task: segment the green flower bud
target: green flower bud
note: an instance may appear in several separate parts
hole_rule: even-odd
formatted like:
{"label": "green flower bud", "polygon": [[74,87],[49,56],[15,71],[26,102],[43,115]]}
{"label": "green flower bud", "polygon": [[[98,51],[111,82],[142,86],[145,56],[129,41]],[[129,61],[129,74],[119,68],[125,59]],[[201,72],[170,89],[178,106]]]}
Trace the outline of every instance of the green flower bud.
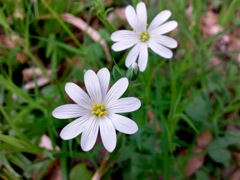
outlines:
{"label": "green flower bud", "polygon": [[139,68],[136,62],[134,62],[129,68],[127,71],[126,76],[130,81],[133,81],[137,79],[139,72]]}

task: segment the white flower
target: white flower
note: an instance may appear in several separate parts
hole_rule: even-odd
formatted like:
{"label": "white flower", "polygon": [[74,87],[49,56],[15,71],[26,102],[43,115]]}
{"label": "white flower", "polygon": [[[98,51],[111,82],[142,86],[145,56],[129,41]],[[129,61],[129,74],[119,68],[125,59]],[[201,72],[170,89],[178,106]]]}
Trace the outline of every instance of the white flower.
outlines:
{"label": "white flower", "polygon": [[148,59],[148,47],[157,54],[165,58],[172,58],[173,54],[168,48],[177,48],[177,41],[167,36],[162,35],[169,32],[176,28],[178,24],[176,21],[172,21],[166,22],[166,21],[171,15],[171,11],[167,10],[160,12],[152,21],[148,27],[147,20],[147,15],[145,3],[141,2],[137,5],[136,12],[132,6],[127,6],[125,11],[126,17],[130,25],[133,29],[133,31],[127,30],[120,30],[115,32],[111,35],[111,39],[115,42],[111,48],[115,51],[121,51],[129,48],[135,46],[131,50],[127,56],[125,64],[128,68],[132,63],[138,61],[138,66],[139,64],[140,71],[145,71]]}
{"label": "white flower", "polygon": [[109,91],[108,90],[110,79],[110,74],[108,69],[104,68],[99,70],[97,74],[91,70],[86,71],[84,77],[84,81],[88,94],[83,91],[80,87],[73,83],[66,83],[65,90],[69,96],[76,104],[68,104],[57,107],[51,114],[56,118],[62,119],[69,118],[78,118],[63,128],[60,134],[60,137],[65,140],[72,139],[82,133],[81,142],[81,146],[84,151],[89,151],[95,145],[99,130],[104,147],[111,153],[114,149],[117,141],[116,134],[116,130],[128,134],[134,134],[138,129],[137,123],[128,118],[116,113],[125,113],[137,110],[141,106],[141,102],[136,97],[130,97],[120,98],[126,90],[129,84],[127,78],[121,78],[113,85]]}

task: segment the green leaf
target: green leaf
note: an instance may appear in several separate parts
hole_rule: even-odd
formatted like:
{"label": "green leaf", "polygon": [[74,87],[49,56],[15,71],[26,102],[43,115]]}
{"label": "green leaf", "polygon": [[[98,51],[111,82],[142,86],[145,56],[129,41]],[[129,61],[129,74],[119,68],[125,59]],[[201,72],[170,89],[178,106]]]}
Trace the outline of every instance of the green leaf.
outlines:
{"label": "green leaf", "polygon": [[209,151],[208,154],[213,160],[219,163],[225,164],[229,164],[231,159],[231,155],[229,151],[225,149],[216,149],[213,151]]}
{"label": "green leaf", "polygon": [[225,165],[229,164],[231,159],[231,155],[229,151],[225,148],[229,145],[229,143],[225,137],[220,137],[213,141],[208,145],[207,152],[210,157],[216,162],[221,163]]}
{"label": "green leaf", "polygon": [[1,134],[0,135],[0,140],[5,142],[17,148],[22,149],[27,148],[28,144],[27,145],[24,141],[14,138],[13,137]]}
{"label": "green leaf", "polygon": [[10,172],[10,176],[15,178],[12,179],[19,179],[20,177],[20,176],[11,166],[8,160],[5,155],[1,150],[0,153],[0,160],[1,162],[7,170],[8,171]]}
{"label": "green leaf", "polygon": [[49,37],[49,42],[47,43],[46,52],[46,57],[49,58],[51,54],[54,50],[56,48],[55,45],[54,40],[55,42],[55,34],[50,34]]}
{"label": "green leaf", "polygon": [[199,122],[207,121],[210,114],[210,108],[208,100],[201,94],[199,94],[199,95],[195,97],[191,103],[187,106],[185,110],[188,116],[193,120]]}
{"label": "green leaf", "polygon": [[10,79],[6,79],[4,76],[0,75],[0,85],[4,87],[17,95],[24,101],[28,103],[33,103],[33,102],[32,98],[28,95],[28,93],[15,85]]}
{"label": "green leaf", "polygon": [[238,130],[234,131],[232,131],[226,132],[225,137],[227,143],[228,141],[228,145],[235,145],[240,146],[240,140],[239,142],[240,136],[240,131]]}
{"label": "green leaf", "polygon": [[204,180],[202,179],[207,180],[209,179],[209,176],[206,172],[199,170],[196,172],[196,180]]}
{"label": "green leaf", "polygon": [[184,120],[196,133],[199,133],[197,129],[189,117],[184,114],[175,114],[173,118],[180,118]]}
{"label": "green leaf", "polygon": [[[29,146],[29,144],[24,141],[20,140],[10,136],[6,135],[0,134],[0,141],[2,141],[12,146],[13,148],[11,149],[16,150],[21,150],[23,152],[27,152],[35,154],[36,154],[43,152],[39,149],[37,149],[33,146]],[[15,148],[17,149],[14,149]]]}
{"label": "green leaf", "polygon": [[220,18],[220,24],[223,26],[227,25],[230,21],[231,22],[232,19],[234,19],[234,14],[237,10],[239,8],[240,2],[239,0],[232,0],[230,6],[224,14],[222,18]]}
{"label": "green leaf", "polygon": [[93,173],[89,170],[87,168],[86,164],[82,163],[80,163],[78,164],[72,168],[72,169],[70,173],[70,180],[80,180],[78,179],[85,180],[91,180],[91,179],[93,175]]}
{"label": "green leaf", "polygon": [[9,30],[10,28],[10,26],[8,24],[7,19],[1,7],[0,10],[0,25],[2,25],[5,29]]}
{"label": "green leaf", "polygon": [[123,77],[123,74],[120,68],[116,65],[114,65],[112,72],[113,76],[115,80],[119,79]]}

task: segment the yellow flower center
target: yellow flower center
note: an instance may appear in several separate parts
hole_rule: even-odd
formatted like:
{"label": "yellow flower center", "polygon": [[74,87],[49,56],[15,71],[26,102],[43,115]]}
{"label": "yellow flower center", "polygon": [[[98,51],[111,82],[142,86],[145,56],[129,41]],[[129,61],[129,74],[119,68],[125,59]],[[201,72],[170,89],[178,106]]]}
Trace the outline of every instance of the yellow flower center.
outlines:
{"label": "yellow flower center", "polygon": [[142,42],[145,42],[149,40],[149,33],[147,32],[142,32],[139,37]]}
{"label": "yellow flower center", "polygon": [[93,108],[91,112],[91,114],[93,114],[100,118],[101,117],[107,114],[106,108],[105,108],[104,104],[95,104],[94,103]]}

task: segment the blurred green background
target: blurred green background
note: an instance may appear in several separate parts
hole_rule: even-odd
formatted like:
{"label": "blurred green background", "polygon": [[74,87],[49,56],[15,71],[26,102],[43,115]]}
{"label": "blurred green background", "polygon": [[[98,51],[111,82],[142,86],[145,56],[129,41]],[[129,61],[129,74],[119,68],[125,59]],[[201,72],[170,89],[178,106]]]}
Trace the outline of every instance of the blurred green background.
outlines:
{"label": "blurred green background", "polygon": [[[119,152],[113,152],[103,175],[102,179],[240,179],[240,64],[240,0],[211,0],[207,1],[197,0],[150,0],[145,2],[147,7],[149,23],[161,11],[167,9],[173,13],[170,19],[178,21],[178,28],[168,35],[178,40],[179,46],[174,50],[174,59],[166,60],[151,52],[147,68],[133,84],[130,95],[137,97],[142,101],[142,107],[137,111],[127,115],[138,124],[139,130],[136,134],[129,136],[122,134],[118,141]],[[126,70],[124,62],[128,51],[115,53],[111,49],[112,42],[110,38],[111,33],[119,29],[130,29],[124,14],[124,8],[128,5],[136,6],[139,1],[113,0],[102,1],[96,0],[0,0],[0,179],[90,179],[101,165],[106,153],[100,140],[90,152],[83,152],[79,144],[81,136],[69,141],[63,141],[59,136],[60,129],[73,120],[58,120],[51,116],[52,110],[60,105],[71,102],[64,91],[64,87],[67,82],[74,82],[83,87],[83,78],[84,70],[91,69],[96,71],[106,66],[110,71],[116,62],[122,73],[115,73],[111,80],[112,83],[125,74]],[[90,32],[86,26],[90,27],[95,31]]]}

